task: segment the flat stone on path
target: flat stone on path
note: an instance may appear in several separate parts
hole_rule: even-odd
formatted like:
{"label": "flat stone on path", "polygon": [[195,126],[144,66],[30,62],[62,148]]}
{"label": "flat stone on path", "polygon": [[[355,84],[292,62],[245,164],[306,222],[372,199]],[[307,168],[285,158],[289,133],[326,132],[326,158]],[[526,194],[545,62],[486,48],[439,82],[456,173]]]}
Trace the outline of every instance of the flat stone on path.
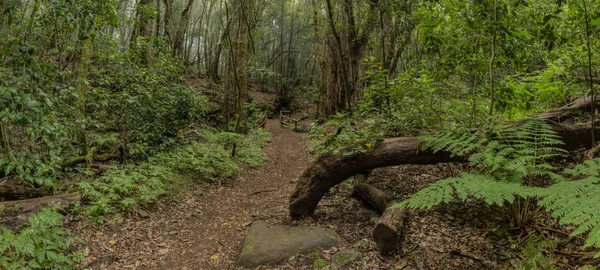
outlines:
{"label": "flat stone on path", "polygon": [[250,227],[248,234],[243,243],[241,253],[239,259],[239,265],[246,267],[254,267],[271,262],[287,258],[295,254],[310,252],[319,248],[328,248],[337,245],[340,237],[335,231],[323,228],[303,227],[304,226],[294,227],[275,225],[270,225],[263,221],[254,221]]}
{"label": "flat stone on path", "polygon": [[362,253],[358,251],[353,249],[348,249],[350,250],[345,250],[338,252],[331,257],[332,265],[332,269],[339,269],[343,266],[354,262],[360,260],[364,257]]}

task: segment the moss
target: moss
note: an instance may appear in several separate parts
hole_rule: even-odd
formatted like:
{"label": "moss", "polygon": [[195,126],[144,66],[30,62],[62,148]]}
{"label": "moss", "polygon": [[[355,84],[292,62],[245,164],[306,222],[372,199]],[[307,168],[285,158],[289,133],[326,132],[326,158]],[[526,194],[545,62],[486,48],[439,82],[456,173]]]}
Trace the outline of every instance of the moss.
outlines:
{"label": "moss", "polygon": [[327,260],[323,259],[317,259],[319,260],[315,260],[313,266],[314,269],[320,269],[325,268],[328,264]]}
{"label": "moss", "polygon": [[333,239],[338,240],[340,239],[340,237],[336,232],[331,230],[327,230],[326,233],[327,236]]}
{"label": "moss", "polygon": [[335,257],[335,263],[338,265],[343,265],[347,263],[352,260],[352,256],[351,256],[348,254],[342,254],[340,255]]}
{"label": "moss", "polygon": [[245,254],[247,254],[251,252],[252,252],[253,248],[254,248],[252,244],[248,243],[251,241],[245,241],[242,247],[242,252],[240,253]]}

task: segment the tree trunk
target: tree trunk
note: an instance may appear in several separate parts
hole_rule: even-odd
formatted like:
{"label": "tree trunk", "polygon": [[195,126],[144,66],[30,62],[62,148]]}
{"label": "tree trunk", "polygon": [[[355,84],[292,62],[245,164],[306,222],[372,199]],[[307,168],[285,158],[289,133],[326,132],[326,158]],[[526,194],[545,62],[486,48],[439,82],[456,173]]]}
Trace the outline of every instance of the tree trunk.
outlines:
{"label": "tree trunk", "polygon": [[168,44],[172,46],[173,38],[171,32],[171,21],[173,10],[173,6],[174,0],[163,0],[163,2],[165,6],[165,10],[163,19],[164,23],[164,37]]}
{"label": "tree trunk", "polygon": [[358,199],[370,208],[383,215],[380,218],[373,231],[373,236],[375,241],[382,252],[383,253],[388,253],[398,248],[402,238],[404,226],[407,214],[406,210],[402,208],[389,208],[398,201],[395,196],[368,184],[362,183],[358,183],[354,187],[352,196]]}
{"label": "tree trunk", "polygon": [[[248,130],[247,121],[247,116],[245,110],[245,105],[248,98],[248,80],[247,76],[248,56],[248,49],[250,33],[249,17],[253,9],[254,0],[240,0],[239,4],[238,19],[238,39],[235,45],[237,61],[235,68],[236,72],[235,76],[237,93],[236,98],[236,113],[237,117],[236,132],[245,134]],[[231,44],[232,47],[235,44]]]}
{"label": "tree trunk", "polygon": [[213,57],[210,62],[207,72],[209,77],[214,83],[220,83],[219,71],[220,61],[223,48],[225,46],[228,44],[230,28],[231,28],[232,21],[228,15],[226,26],[222,34],[219,42],[216,47]]}
{"label": "tree trunk", "polygon": [[309,166],[303,173],[298,182],[295,190],[290,199],[290,214],[293,219],[298,219],[312,214],[316,208],[317,204],[329,189],[334,186],[353,176],[375,168],[406,164],[433,164],[461,160],[458,158],[451,158],[449,154],[443,152],[433,153],[430,151],[423,151],[421,148],[421,141],[413,137],[402,137],[398,138],[387,139],[382,142],[373,149],[365,152],[360,152],[352,154],[344,155],[344,151],[352,151],[352,148],[344,148],[336,151],[342,155],[334,154],[328,154],[322,155]]}
{"label": "tree trunk", "polygon": [[183,52],[183,48],[185,33],[187,32],[189,23],[190,15],[194,0],[188,0],[187,4],[183,10],[180,19],[172,45],[172,50],[173,56],[180,56]]}
{"label": "tree trunk", "polygon": [[151,18],[144,14],[139,11],[146,10],[148,6],[153,5],[153,0],[140,0],[137,6],[137,13],[135,25],[132,32],[131,37],[130,43],[135,44],[138,37],[143,36],[150,36],[153,30],[150,22]]}
{"label": "tree trunk", "polygon": [[[450,157],[449,153],[441,152],[433,153],[428,150],[421,150],[421,141],[413,137],[396,138],[386,139],[374,148],[365,152],[355,151],[356,147],[346,147],[338,150],[334,153],[321,155],[303,172],[291,197],[289,206],[290,216],[295,220],[312,214],[321,198],[334,186],[353,176],[376,168],[406,164],[433,164],[457,161],[466,161],[462,157]],[[579,99],[565,106],[547,113],[538,115],[538,117],[547,120],[562,139],[564,143],[562,148],[569,151],[578,149],[582,147],[591,148],[590,134],[593,127],[591,123],[577,126],[562,124],[551,120],[573,114],[573,111],[579,111],[591,106],[591,97]],[[361,145],[356,146],[363,149]]]}
{"label": "tree trunk", "polygon": [[38,198],[25,200],[13,201],[4,202],[0,203],[0,209],[4,209],[8,213],[15,213],[14,218],[9,218],[7,222],[2,224],[15,231],[20,230],[28,220],[31,215],[41,210],[45,207],[56,204],[63,205],[80,201],[83,197],[78,193],[64,195]]}

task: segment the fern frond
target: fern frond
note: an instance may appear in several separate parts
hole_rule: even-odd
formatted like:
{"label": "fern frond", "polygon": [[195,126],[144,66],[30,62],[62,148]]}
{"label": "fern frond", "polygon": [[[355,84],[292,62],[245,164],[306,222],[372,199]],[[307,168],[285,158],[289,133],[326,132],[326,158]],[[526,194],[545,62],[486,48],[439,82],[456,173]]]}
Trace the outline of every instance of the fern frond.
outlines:
{"label": "fern frond", "polygon": [[460,176],[439,181],[425,188],[411,196],[410,198],[394,206],[395,207],[404,207],[416,209],[425,209],[445,203],[450,202],[455,193],[459,199],[464,201],[470,196],[483,200],[486,204],[493,205],[501,205],[507,202],[512,203],[516,196],[525,197],[535,196],[540,188],[524,186],[516,183],[512,183],[500,182],[490,175],[480,175],[469,173],[465,173]]}
{"label": "fern frond", "polygon": [[[543,198],[539,203],[547,209],[554,217],[559,218],[561,224],[571,224],[579,227],[572,234],[572,236],[580,235],[589,231],[586,243],[586,247],[591,247],[600,248],[600,178],[596,176],[592,176],[585,179],[559,183],[551,186],[539,193]],[[596,256],[600,256],[599,252]]]}

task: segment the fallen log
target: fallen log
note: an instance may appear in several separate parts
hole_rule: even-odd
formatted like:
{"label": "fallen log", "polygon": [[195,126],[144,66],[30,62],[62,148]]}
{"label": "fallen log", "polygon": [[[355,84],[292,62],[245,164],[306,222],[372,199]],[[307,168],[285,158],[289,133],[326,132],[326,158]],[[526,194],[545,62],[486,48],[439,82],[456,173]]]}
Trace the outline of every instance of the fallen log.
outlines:
{"label": "fallen log", "polygon": [[4,213],[9,213],[10,217],[2,219],[1,223],[11,229],[16,230],[20,229],[28,220],[31,215],[37,213],[45,207],[52,205],[64,205],[76,202],[81,201],[82,197],[79,193],[73,193],[71,194],[43,197],[32,199],[1,202],[0,205],[0,209],[4,209]]}
{"label": "fallen log", "polygon": [[[421,141],[414,137],[403,137],[386,139],[374,148],[365,152],[357,152],[348,155],[326,154],[319,156],[303,173],[299,179],[295,190],[290,198],[289,208],[292,219],[299,219],[312,214],[322,197],[334,186],[353,176],[376,168],[408,164],[424,165],[460,161],[465,161],[466,157],[451,157],[449,153],[441,152],[434,153],[428,150],[421,150]],[[592,148],[591,139],[592,125],[569,125],[560,123],[577,112],[591,107],[592,101],[591,97],[584,97],[564,106],[536,116],[547,120],[562,139],[564,143],[563,148],[568,151],[583,148]],[[352,149],[349,147],[339,149],[336,153],[342,153]],[[600,132],[600,127],[595,127],[596,132]]]}
{"label": "fallen log", "polygon": [[407,210],[403,208],[387,208],[387,210],[383,213],[373,231],[373,235],[374,239],[382,253],[388,253],[397,249],[402,239],[407,212]]}
{"label": "fallen log", "polygon": [[352,197],[357,199],[371,209],[378,212],[379,214],[383,214],[388,207],[390,203],[394,201],[396,197],[391,194],[366,183],[358,183],[353,186]]}
{"label": "fallen log", "polygon": [[[576,113],[585,110],[591,110],[592,106],[592,98],[588,96],[589,97],[583,97],[576,100],[568,104],[558,108],[549,111],[538,115],[536,116],[543,119],[554,121],[559,123],[571,117]],[[596,96],[595,100],[598,101],[598,99]]]}
{"label": "fallen log", "polygon": [[407,213],[405,208],[389,208],[397,202],[397,198],[391,194],[388,193],[371,185],[363,183],[359,183],[354,186],[352,196],[363,202],[365,204],[370,208],[382,214],[377,223],[373,231],[373,237],[377,245],[382,253],[388,253],[397,249],[402,239]]}
{"label": "fallen log", "polygon": [[[547,121],[552,127],[555,132],[560,136],[562,141],[565,144],[560,148],[562,148],[568,151],[571,151],[583,148],[588,149],[593,147],[591,139],[592,125],[589,123],[578,125],[570,125],[556,122],[549,120]],[[600,134],[600,125],[595,125],[596,134]]]}
{"label": "fallen log", "polygon": [[8,180],[7,183],[0,184],[0,201],[7,200],[14,200],[19,199],[32,198],[42,196],[42,192],[40,190],[27,187],[21,185],[16,183],[12,183]]}
{"label": "fallen log", "polygon": [[[413,137],[403,137],[397,138],[387,139],[383,141],[373,149],[365,152],[360,152],[348,155],[326,154],[320,156],[306,169],[299,179],[295,190],[290,199],[290,206],[289,204],[290,216],[294,219],[298,219],[312,214],[322,197],[328,192],[330,188],[353,176],[376,168],[406,164],[435,164],[444,162],[459,161],[463,161],[461,157],[451,157],[450,154],[443,152],[434,153],[431,151],[421,149],[421,141]],[[339,153],[344,153],[343,148]]]}
{"label": "fallen log", "polygon": [[98,155],[88,156],[80,156],[71,158],[59,163],[58,165],[64,168],[71,167],[75,166],[75,165],[87,162],[91,163],[95,161],[107,161],[111,160],[120,159],[122,155],[118,154],[96,154]]}

